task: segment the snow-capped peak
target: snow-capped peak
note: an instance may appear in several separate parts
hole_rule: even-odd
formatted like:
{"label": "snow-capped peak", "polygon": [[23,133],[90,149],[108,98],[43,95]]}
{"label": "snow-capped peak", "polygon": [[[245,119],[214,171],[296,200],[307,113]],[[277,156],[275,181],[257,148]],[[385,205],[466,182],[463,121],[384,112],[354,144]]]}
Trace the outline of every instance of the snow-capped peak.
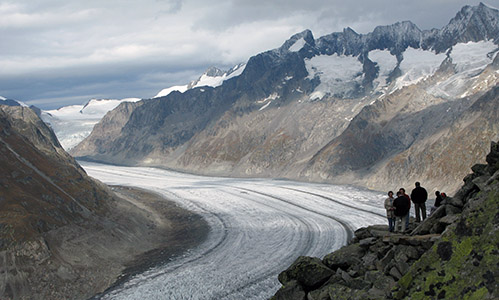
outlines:
{"label": "snow-capped peak", "polygon": [[28,105],[21,101],[10,99],[0,96],[0,104],[11,106],[18,106],[29,107]]}
{"label": "snow-capped peak", "polygon": [[161,90],[154,98],[163,97],[169,94],[174,91],[178,91],[182,93],[188,90],[193,88],[205,86],[216,87],[221,85],[224,81],[229,79],[240,75],[244,70],[246,64],[242,63],[235,66],[227,71],[223,71],[215,67],[211,67],[200,76],[197,80],[193,81],[188,84],[184,85],[174,86]]}
{"label": "snow-capped peak", "polygon": [[105,114],[113,109],[123,102],[135,102],[142,99],[137,98],[127,98],[123,99],[92,99],[83,105],[72,105],[53,110],[42,111],[41,116],[44,122],[48,123],[55,132],[62,146],[67,150],[71,149],[88,136],[97,122],[100,121]]}

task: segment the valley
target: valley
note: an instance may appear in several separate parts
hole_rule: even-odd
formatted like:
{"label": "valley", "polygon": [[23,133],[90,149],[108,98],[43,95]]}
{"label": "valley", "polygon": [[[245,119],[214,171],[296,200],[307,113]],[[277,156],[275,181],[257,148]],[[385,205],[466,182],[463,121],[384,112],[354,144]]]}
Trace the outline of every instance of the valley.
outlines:
{"label": "valley", "polygon": [[199,246],[163,265],[159,265],[133,277],[94,299],[268,299],[278,288],[277,274],[301,255],[322,256],[344,245],[352,236],[353,231],[362,226],[384,222],[383,193],[346,186],[306,183],[283,180],[255,179],[239,179],[216,177],[207,177],[178,173],[160,169],[139,167],[124,167],[80,162],[89,175],[111,185],[133,186],[152,191],[203,217],[208,223],[211,229],[205,242]]}

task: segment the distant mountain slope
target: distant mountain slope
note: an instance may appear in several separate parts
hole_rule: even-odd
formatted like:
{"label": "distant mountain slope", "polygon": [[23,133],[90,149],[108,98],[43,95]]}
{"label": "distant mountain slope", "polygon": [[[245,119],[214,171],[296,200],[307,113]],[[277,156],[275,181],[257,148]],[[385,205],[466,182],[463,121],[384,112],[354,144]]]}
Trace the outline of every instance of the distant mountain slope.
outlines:
{"label": "distant mountain slope", "polygon": [[[465,6],[443,29],[421,30],[409,21],[378,27],[369,34],[358,34],[350,28],[315,39],[309,30],[294,35],[280,47],[251,57],[240,75],[227,80],[217,87],[200,87],[146,101],[132,111],[127,110],[120,118],[124,126],[109,133],[102,130],[95,131],[71,152],[77,156],[121,164],[162,166],[199,173],[241,176],[281,176],[301,179],[355,183],[381,189],[395,183],[391,176],[401,175],[395,172],[379,173],[392,164],[397,168],[423,171],[410,156],[400,156],[408,151],[414,154],[424,152],[420,145],[438,144],[437,139],[460,118],[465,118],[475,102],[498,84],[497,57],[499,38],[499,11],[481,4],[475,7]],[[455,188],[446,176],[425,171],[421,174],[412,173],[397,177],[397,184],[406,185],[419,175],[434,187]],[[482,158],[488,144],[481,141],[457,168],[463,168],[454,176],[463,177],[471,166]],[[493,126],[487,130],[477,129],[482,141],[497,137],[497,128]],[[445,156],[436,156],[434,161],[427,160],[422,164],[443,165]],[[448,156],[464,149],[455,147]],[[484,109],[474,115],[491,113]],[[490,96],[493,104],[498,99]],[[102,124],[110,122],[104,118]]]}
{"label": "distant mountain slope", "polygon": [[69,150],[75,146],[91,133],[94,125],[109,111],[113,109],[122,102],[135,102],[141,100],[137,98],[129,98],[125,99],[93,99],[82,105],[75,105],[63,107],[55,110],[41,111],[41,117],[56,133],[61,144],[64,149]]}

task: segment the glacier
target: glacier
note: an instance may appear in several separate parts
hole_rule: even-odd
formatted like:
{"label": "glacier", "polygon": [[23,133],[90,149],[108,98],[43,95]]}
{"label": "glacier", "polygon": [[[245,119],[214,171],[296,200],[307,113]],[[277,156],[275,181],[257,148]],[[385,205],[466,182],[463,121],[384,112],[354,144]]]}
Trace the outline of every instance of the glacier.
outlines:
{"label": "glacier", "polygon": [[212,228],[206,241],[197,248],[191,249],[182,256],[138,274],[121,284],[94,299],[267,299],[275,293],[280,285],[277,279],[278,273],[285,269],[300,255],[321,257],[346,244],[355,229],[372,224],[385,223],[384,193],[349,186],[345,186],[266,179],[244,179],[198,176],[154,168],[113,166],[87,162],[80,162],[89,175],[111,185],[133,186],[153,191],[202,216]]}

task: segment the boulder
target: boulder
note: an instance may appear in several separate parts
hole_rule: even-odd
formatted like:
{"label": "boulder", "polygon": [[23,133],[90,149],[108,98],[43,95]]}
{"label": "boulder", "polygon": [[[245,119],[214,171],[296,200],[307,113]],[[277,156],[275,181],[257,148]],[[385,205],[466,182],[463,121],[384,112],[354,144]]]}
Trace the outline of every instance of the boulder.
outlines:
{"label": "boulder", "polygon": [[280,273],[278,277],[279,281],[285,286],[292,281],[296,281],[306,289],[308,290],[320,287],[323,284],[334,274],[334,271],[325,266],[319,258],[316,258],[301,256],[286,270]]}
{"label": "boulder", "polygon": [[302,287],[301,288],[300,284],[295,280],[289,282],[280,289],[277,292],[271,299],[272,300],[306,300],[306,294]]}
{"label": "boulder", "polygon": [[432,228],[438,223],[440,218],[446,215],[446,210],[445,205],[441,205],[443,206],[438,207],[433,213],[422,222],[412,231],[411,235],[415,236],[416,235],[422,235],[426,234],[433,233]]}
{"label": "boulder", "polygon": [[329,291],[328,286],[326,286],[320,289],[310,292],[307,296],[307,300],[331,300],[330,296],[329,295]]}
{"label": "boulder", "polygon": [[352,244],[344,247],[332,253],[325,256],[323,260],[324,265],[328,267],[333,270],[340,268],[346,271],[352,266],[362,263],[362,258],[365,253],[365,249],[358,244]]}
{"label": "boulder", "polygon": [[[392,249],[390,249],[382,259],[376,262],[376,266],[379,272],[380,271],[384,271],[387,266],[392,262],[395,256],[395,251]],[[366,274],[367,276],[367,273]]]}

